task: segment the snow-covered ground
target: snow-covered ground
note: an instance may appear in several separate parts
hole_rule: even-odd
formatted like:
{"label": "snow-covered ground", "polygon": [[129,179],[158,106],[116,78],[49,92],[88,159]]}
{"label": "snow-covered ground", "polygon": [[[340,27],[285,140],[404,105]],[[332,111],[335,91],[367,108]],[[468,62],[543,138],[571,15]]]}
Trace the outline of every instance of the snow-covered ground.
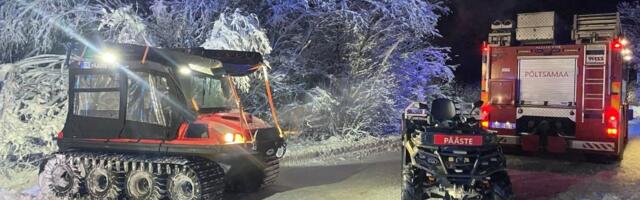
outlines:
{"label": "snow-covered ground", "polygon": [[[611,164],[601,164],[586,162],[583,157],[572,155],[555,156],[545,155],[532,156],[508,155],[508,169],[517,199],[531,200],[554,199],[582,199],[586,200],[607,199],[611,200],[624,199],[640,199],[640,194],[636,194],[640,186],[640,156],[634,153],[640,151],[640,120],[630,122],[630,132],[631,138],[622,162]],[[260,199],[371,199],[399,199],[400,187],[400,152],[394,148],[390,151],[369,154],[366,158],[345,157],[341,160],[333,159],[331,163],[321,159],[317,162],[310,162],[302,166],[283,166],[281,176],[275,185],[255,194],[228,194],[229,199],[245,199],[249,200]]]}
{"label": "snow-covered ground", "polygon": [[[289,145],[289,149],[281,167],[281,175],[275,184],[257,193],[226,193],[226,199],[252,200],[257,199],[373,199],[398,199],[400,191],[400,165],[399,136],[380,139],[376,138],[366,138],[356,141],[334,138],[320,142],[301,142]],[[636,193],[640,185],[640,157],[635,153],[640,151],[640,120],[630,122],[630,130],[631,138],[622,162],[611,164],[601,164],[586,162],[581,156],[566,155],[560,156],[542,155],[534,156],[508,155],[508,168],[517,199],[533,200],[544,199],[594,199],[640,199],[640,194]],[[38,187],[18,192],[9,192],[0,190],[0,200],[11,199],[37,199]]]}
{"label": "snow-covered ground", "polygon": [[401,145],[401,138],[398,136],[390,136],[379,138],[371,136],[369,137],[361,138],[357,140],[333,137],[323,141],[313,142],[312,141],[298,142],[288,145],[287,149],[287,153],[281,163],[284,166],[306,166],[333,165],[344,160],[358,160],[366,158],[371,155],[379,152],[392,151],[399,149]]}
{"label": "snow-covered ground", "polygon": [[[331,172],[331,169],[339,169],[347,163],[354,166],[361,165],[366,162],[375,163],[380,162],[374,158],[379,154],[387,154],[390,152],[396,152],[400,147],[400,136],[389,136],[384,138],[371,137],[367,137],[356,140],[350,139],[333,137],[323,141],[290,142],[286,156],[282,159],[281,166],[283,166],[282,177],[276,185],[256,194],[227,194],[227,199],[250,198],[261,199],[268,196],[260,196],[280,190],[284,185],[288,188],[308,186],[303,181],[325,181],[335,179],[342,175],[346,176],[351,174],[354,170],[340,170],[340,172]],[[27,188],[19,191],[0,189],[0,200],[11,200],[15,199],[28,200],[50,199],[40,195],[40,188],[32,181],[19,186],[18,188]],[[298,179],[309,175],[307,174],[314,174],[319,176],[302,180]],[[35,180],[37,177],[24,177],[24,180]],[[322,173],[318,173],[310,172],[316,169],[321,169]],[[32,174],[27,176],[36,176]]]}

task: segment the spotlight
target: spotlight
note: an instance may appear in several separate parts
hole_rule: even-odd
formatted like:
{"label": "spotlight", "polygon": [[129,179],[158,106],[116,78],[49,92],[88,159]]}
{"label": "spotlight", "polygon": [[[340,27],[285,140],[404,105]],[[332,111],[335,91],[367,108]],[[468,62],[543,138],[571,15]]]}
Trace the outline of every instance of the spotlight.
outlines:
{"label": "spotlight", "polygon": [[118,63],[119,58],[117,54],[116,53],[112,51],[107,49],[108,50],[103,50],[103,51],[99,53],[97,57],[98,57],[99,61],[108,64],[114,64]]}
{"label": "spotlight", "polygon": [[179,73],[183,75],[187,75],[191,74],[192,70],[188,67],[180,67],[178,71],[179,71]]}

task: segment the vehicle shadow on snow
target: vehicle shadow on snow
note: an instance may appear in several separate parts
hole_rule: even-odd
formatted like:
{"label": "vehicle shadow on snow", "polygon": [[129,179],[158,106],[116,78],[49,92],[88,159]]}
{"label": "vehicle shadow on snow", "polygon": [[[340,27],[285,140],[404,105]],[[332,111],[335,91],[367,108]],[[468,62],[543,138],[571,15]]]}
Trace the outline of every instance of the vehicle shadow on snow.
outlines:
{"label": "vehicle shadow on snow", "polygon": [[285,167],[281,167],[281,171],[277,181],[273,184],[255,193],[245,193],[225,192],[225,199],[230,199],[253,200],[264,199],[277,193],[284,192],[301,188],[308,187],[331,184],[340,182],[361,171],[366,167],[367,163],[358,163],[354,164],[347,164],[331,166],[317,166]]}
{"label": "vehicle shadow on snow", "polygon": [[507,165],[510,177],[513,185],[513,189],[517,199],[549,199],[567,190],[572,186],[582,182],[589,178],[597,177],[605,179],[608,179],[615,175],[615,170],[621,166],[617,163],[606,164],[587,162],[583,155],[575,154],[555,155],[543,154],[538,155],[507,155]]}

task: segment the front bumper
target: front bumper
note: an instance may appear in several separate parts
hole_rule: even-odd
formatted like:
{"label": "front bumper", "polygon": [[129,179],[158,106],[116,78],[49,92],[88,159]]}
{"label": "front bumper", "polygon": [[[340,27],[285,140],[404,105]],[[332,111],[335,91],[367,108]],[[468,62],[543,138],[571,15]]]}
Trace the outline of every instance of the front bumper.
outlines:
{"label": "front bumper", "polygon": [[446,187],[453,185],[471,185],[476,181],[483,180],[498,172],[505,171],[506,162],[499,147],[494,148],[478,149],[474,150],[470,149],[466,150],[440,149],[430,150],[421,148],[414,157],[414,165],[426,171],[429,175],[434,176],[439,183]]}

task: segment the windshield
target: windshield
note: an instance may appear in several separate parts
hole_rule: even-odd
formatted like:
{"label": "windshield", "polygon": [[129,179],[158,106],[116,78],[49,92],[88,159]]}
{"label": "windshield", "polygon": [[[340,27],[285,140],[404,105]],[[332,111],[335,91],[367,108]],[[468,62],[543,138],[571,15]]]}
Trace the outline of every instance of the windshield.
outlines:
{"label": "windshield", "polygon": [[184,76],[180,81],[184,88],[183,89],[188,100],[194,101],[197,105],[199,109],[231,109],[236,107],[233,98],[229,85],[225,81],[224,79],[219,79],[203,76]]}

